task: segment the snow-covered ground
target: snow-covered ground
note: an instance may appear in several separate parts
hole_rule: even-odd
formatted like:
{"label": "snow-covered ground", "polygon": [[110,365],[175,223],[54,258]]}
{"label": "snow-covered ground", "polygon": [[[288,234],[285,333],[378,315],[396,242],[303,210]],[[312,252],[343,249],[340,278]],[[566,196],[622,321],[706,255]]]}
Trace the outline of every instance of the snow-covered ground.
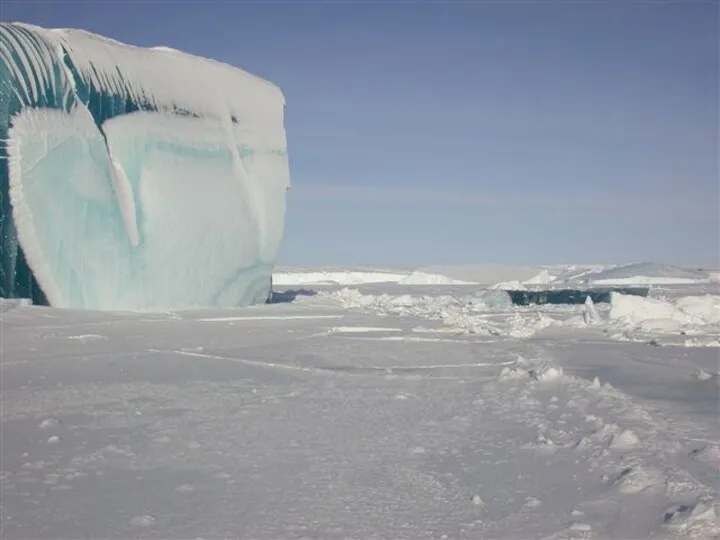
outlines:
{"label": "snow-covered ground", "polygon": [[495,283],[515,281],[536,287],[541,271],[563,285],[602,272],[604,268],[550,268],[492,276],[495,282],[473,285],[471,269],[388,271],[394,278],[335,270],[284,271],[276,281],[276,303],[244,309],[148,314],[63,311],[2,300],[0,499],[3,538],[408,538],[720,538],[720,432],[719,413],[720,283],[705,280],[652,287],[648,299],[614,294],[611,305],[515,307]]}

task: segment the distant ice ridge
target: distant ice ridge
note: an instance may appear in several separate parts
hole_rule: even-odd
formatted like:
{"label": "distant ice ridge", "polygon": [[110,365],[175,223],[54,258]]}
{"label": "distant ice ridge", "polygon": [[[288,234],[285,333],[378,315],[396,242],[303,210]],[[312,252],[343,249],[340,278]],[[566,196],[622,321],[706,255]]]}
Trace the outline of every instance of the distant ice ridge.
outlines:
{"label": "distant ice ridge", "polygon": [[417,268],[296,268],[284,267],[274,274],[273,283],[279,286],[389,284],[416,286],[472,285],[482,289],[507,290],[579,288],[598,287],[669,286],[673,288],[684,285],[708,285],[712,289],[713,282],[720,282],[720,272],[708,270],[676,267],[657,263],[639,263],[620,266],[584,265],[525,266],[495,265],[428,266]]}
{"label": "distant ice ridge", "polygon": [[[478,265],[476,266],[432,266],[409,270],[404,270],[320,269],[288,269],[274,274],[273,283],[280,285],[332,284],[347,285],[355,285],[377,283],[396,283],[402,285],[493,285],[499,288],[507,284],[509,288],[521,288],[527,285],[550,284],[554,279],[547,269],[523,267],[488,265]],[[499,285],[497,281],[519,278],[523,281],[502,281]]]}
{"label": "distant ice ridge", "polygon": [[682,268],[656,263],[647,262],[625,265],[610,269],[588,276],[588,281],[591,286],[621,286],[644,285],[681,285],[710,283],[710,274],[706,271]]}
{"label": "distant ice ridge", "polygon": [[239,306],[265,301],[269,293],[272,268],[283,236],[286,192],[290,183],[284,126],[284,96],[276,86],[237,68],[163,47],[144,50],[80,30],[50,30],[26,24],[0,24],[0,138],[5,144],[0,149],[0,297],[28,297],[66,308],[149,310]]}
{"label": "distant ice ridge", "polygon": [[538,283],[545,284],[551,282],[553,278],[546,268],[538,266],[524,266],[489,264],[479,264],[477,265],[442,266],[429,266],[419,269],[426,273],[443,275],[454,279],[488,286],[492,285],[511,284],[515,286],[519,284],[534,284]]}
{"label": "distant ice ridge", "polygon": [[470,282],[453,279],[443,275],[431,274],[420,271],[414,271],[410,273],[403,273],[388,271],[350,270],[318,270],[316,271],[294,271],[278,272],[274,274],[273,279],[274,284],[279,285],[335,284],[340,285],[355,285],[377,283],[395,283],[403,285],[452,285],[475,284]]}
{"label": "distant ice ridge", "polygon": [[369,283],[397,283],[403,279],[408,275],[400,273],[380,271],[358,270],[320,270],[312,271],[309,270],[305,271],[286,271],[273,273],[273,283],[276,285],[285,286],[315,284],[332,284],[345,285]]}

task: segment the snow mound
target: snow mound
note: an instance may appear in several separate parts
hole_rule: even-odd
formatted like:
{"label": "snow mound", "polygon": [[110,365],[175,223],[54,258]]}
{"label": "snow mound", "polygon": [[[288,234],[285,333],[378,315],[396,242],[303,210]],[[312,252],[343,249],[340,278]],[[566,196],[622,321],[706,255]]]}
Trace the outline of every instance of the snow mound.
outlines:
{"label": "snow mound", "polygon": [[504,367],[501,371],[499,377],[499,381],[508,381],[519,380],[547,382],[564,380],[565,376],[563,370],[560,366],[555,365],[552,361],[544,360],[540,358],[530,359],[519,357],[515,365]]}
{"label": "snow mound", "polygon": [[546,269],[536,275],[522,282],[526,285],[546,285],[552,283],[556,278]]}
{"label": "snow mound", "polygon": [[672,301],[656,298],[644,298],[612,293],[609,320],[612,326],[623,328],[622,334],[614,337],[623,340],[635,340],[648,341],[657,345],[662,344],[658,339],[662,337],[662,343],[672,344],[687,347],[720,347],[720,296],[710,295],[681,297]]}
{"label": "snow mound", "polygon": [[431,266],[418,268],[416,271],[420,273],[443,276],[457,281],[488,286],[503,282],[513,282],[541,284],[549,283],[555,279],[548,270],[541,267],[533,267],[502,265],[460,265],[458,266]]}
{"label": "snow mound", "polygon": [[673,303],[662,299],[641,297],[612,293],[611,300],[610,319],[632,326],[639,326],[643,325],[648,329],[652,328],[658,331],[675,331],[689,325],[703,326],[720,324],[720,296],[710,295],[680,297]]}
{"label": "snow mound", "polygon": [[720,296],[710,294],[698,296],[687,296],[676,299],[676,305],[678,309],[690,316],[700,320],[708,324],[720,324]]}
{"label": "snow mound", "polygon": [[647,262],[627,265],[617,267],[593,274],[589,279],[590,284],[594,286],[610,286],[647,285],[673,285],[707,283],[711,281],[707,272],[654,263]]}
{"label": "snow mound", "polygon": [[519,291],[528,289],[523,282],[516,280],[511,281],[505,281],[494,284],[489,287],[490,290],[499,290],[503,291],[514,290]]}
{"label": "snow mound", "polygon": [[528,288],[534,288],[538,286],[547,286],[556,281],[556,278],[547,271],[549,270],[543,270],[538,274],[526,280],[522,281],[517,280],[505,281],[493,284],[489,289],[494,290],[520,290],[518,291],[528,290]]}
{"label": "snow mound", "polygon": [[613,449],[624,450],[628,450],[634,447],[639,444],[640,440],[634,432],[630,430],[624,430],[617,434],[613,435],[609,444],[609,447]]}
{"label": "snow mound", "polygon": [[668,302],[659,299],[625,295],[613,292],[611,295],[611,307],[609,316],[611,320],[618,321],[629,326],[637,326],[648,321],[673,321],[682,324],[688,323],[690,318],[686,315],[675,306]]}

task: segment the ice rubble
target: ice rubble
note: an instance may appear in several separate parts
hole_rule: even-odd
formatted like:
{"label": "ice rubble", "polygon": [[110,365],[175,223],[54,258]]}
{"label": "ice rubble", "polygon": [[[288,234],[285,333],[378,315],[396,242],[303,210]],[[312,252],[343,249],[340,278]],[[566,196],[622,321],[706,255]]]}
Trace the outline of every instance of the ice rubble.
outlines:
{"label": "ice rubble", "polygon": [[464,295],[461,291],[426,294],[373,294],[354,288],[343,287],[319,292],[319,295],[348,309],[383,316],[406,317],[420,317],[433,323],[429,326],[414,327],[413,332],[432,333],[447,333],[497,339],[527,339],[550,327],[556,330],[579,328],[592,329],[614,340],[691,347],[720,347],[720,296],[711,294],[682,296],[674,298],[646,298],[612,292],[610,304],[599,309],[588,295],[584,305],[548,305],[518,306],[512,304],[508,295],[501,291],[487,289]]}
{"label": "ice rubble", "polygon": [[609,316],[611,320],[633,328],[651,328],[660,331],[673,331],[696,327],[720,326],[720,296],[707,294],[703,295],[683,296],[672,300],[661,298],[644,298],[616,293],[612,293],[611,304]]}
{"label": "ice rubble", "polygon": [[237,68],[162,47],[147,49],[130,46],[85,31],[68,29],[51,30],[19,23],[0,24],[0,139],[6,142],[0,153],[0,296],[42,298],[42,292],[52,306],[72,308],[158,310],[208,306],[238,306],[264,301],[269,293],[272,267],[283,235],[286,191],[290,183],[283,122],[284,98],[277,86]]}

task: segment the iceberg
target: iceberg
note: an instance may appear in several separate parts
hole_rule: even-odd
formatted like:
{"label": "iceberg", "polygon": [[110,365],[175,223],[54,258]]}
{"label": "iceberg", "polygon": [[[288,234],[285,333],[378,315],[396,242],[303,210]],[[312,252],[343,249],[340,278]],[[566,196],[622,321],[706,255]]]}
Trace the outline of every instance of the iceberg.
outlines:
{"label": "iceberg", "polygon": [[290,179],[284,123],[285,99],[279,87],[242,69],[164,47],[144,48],[132,46],[82,30],[43,28],[21,23],[1,23],[0,28],[0,286],[0,298],[24,298],[62,308],[149,311],[210,307],[245,306],[266,301],[270,294],[272,269],[283,237],[286,199]]}

